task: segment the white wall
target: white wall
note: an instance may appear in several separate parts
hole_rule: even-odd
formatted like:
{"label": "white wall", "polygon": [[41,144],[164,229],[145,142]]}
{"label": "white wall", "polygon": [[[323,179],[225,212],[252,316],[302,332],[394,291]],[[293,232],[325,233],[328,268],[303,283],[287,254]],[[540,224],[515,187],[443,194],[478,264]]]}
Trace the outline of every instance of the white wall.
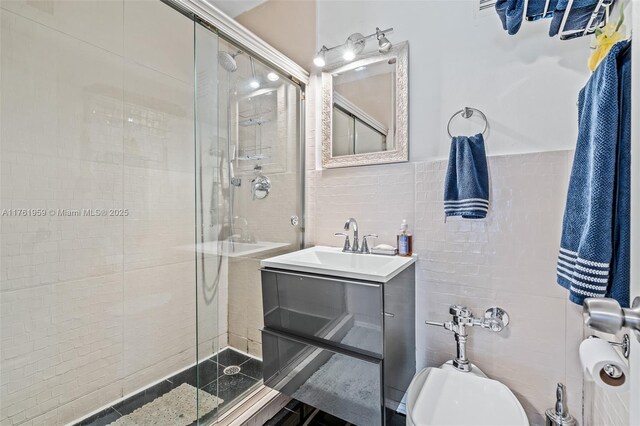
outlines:
{"label": "white wall", "polygon": [[[546,35],[549,20],[524,24],[517,36],[511,37],[504,32],[494,11],[490,10],[478,16],[478,0],[430,0],[422,1],[319,1],[317,11],[317,46],[342,44],[347,36],[354,32],[369,34],[378,26],[382,28],[393,27],[394,31],[388,35],[391,42],[410,41],[410,156],[412,161],[446,158],[449,146],[445,123],[453,113],[466,105],[480,108],[490,120],[491,133],[487,146],[490,155],[573,149],[577,125],[577,93],[588,77],[586,61],[590,51],[587,38],[561,42]],[[473,129],[481,129],[479,123]]]}

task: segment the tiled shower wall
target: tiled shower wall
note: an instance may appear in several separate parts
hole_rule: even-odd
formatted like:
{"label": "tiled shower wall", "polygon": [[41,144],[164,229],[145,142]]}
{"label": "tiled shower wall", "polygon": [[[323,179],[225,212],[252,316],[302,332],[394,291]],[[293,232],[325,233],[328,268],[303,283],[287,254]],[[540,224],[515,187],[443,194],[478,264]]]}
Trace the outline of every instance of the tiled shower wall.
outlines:
{"label": "tiled shower wall", "polygon": [[195,259],[193,253],[195,230],[193,108],[193,22],[158,1],[62,1],[32,2],[1,1],[2,112],[0,201],[3,209],[128,209],[128,216],[103,217],[48,215],[40,217],[1,216],[1,276],[0,424],[64,424],[195,362]]}
{"label": "tiled shower wall", "polygon": [[308,172],[309,221],[314,244],[338,245],[332,234],[340,230],[346,218],[352,216],[359,220],[360,232],[378,234],[380,243],[393,244],[402,219],[407,219],[414,235],[414,252],[418,255],[416,285],[417,367],[436,366],[455,356],[454,336],[445,330],[424,325],[424,320],[443,321],[450,319],[448,307],[453,304],[465,304],[478,316],[491,306],[500,306],[509,312],[512,322],[502,334],[472,328],[468,355],[486,374],[508,385],[523,404],[533,424],[544,424],[544,411],[553,405],[556,382],[568,385],[570,409],[580,417],[582,398],[582,380],[577,349],[583,335],[580,308],[568,302],[565,291],[555,284],[555,258],[558,246],[572,151],[553,152],[489,157],[491,181],[491,209],[486,220],[444,219],[442,199],[446,161],[421,162]]}

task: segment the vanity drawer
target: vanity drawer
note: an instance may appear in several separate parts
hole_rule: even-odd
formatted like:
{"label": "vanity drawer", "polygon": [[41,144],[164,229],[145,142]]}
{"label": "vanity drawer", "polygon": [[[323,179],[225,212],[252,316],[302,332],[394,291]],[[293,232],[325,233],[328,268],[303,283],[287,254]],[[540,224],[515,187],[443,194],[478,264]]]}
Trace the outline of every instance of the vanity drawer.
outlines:
{"label": "vanity drawer", "polygon": [[345,352],[327,345],[270,330],[262,329],[263,371],[265,385],[278,391],[354,424],[361,425],[381,425],[383,413],[381,393],[382,385],[382,361],[376,358]]}
{"label": "vanity drawer", "polygon": [[262,269],[262,282],[264,317],[264,323],[266,327],[331,344],[340,348],[354,351],[379,358],[383,357],[383,289],[381,284],[307,274]]}

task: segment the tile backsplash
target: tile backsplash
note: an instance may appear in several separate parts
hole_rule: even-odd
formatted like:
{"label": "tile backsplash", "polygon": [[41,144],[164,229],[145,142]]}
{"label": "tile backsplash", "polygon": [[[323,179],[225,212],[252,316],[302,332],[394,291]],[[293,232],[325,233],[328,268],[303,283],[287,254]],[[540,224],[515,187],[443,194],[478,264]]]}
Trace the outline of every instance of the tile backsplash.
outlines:
{"label": "tile backsplash", "polygon": [[488,375],[507,384],[523,404],[532,424],[544,424],[544,411],[554,404],[556,382],[566,383],[569,392],[568,403],[573,413],[580,417],[582,401],[582,378],[578,356],[578,346],[583,337],[580,308],[568,302],[566,292],[555,283],[555,259],[558,247],[572,151],[551,152],[488,157],[491,182],[491,207],[486,220],[444,219],[442,199],[447,161],[419,162],[308,172],[309,219],[307,226],[314,237],[309,244],[340,245],[332,233],[341,230],[345,219],[352,216],[358,219],[361,233],[378,233],[380,243],[394,244],[401,220],[406,218],[414,235],[414,252],[418,257],[416,272],[416,316],[418,368],[439,365],[455,356],[454,336],[446,330],[425,326],[424,320],[445,321],[451,318],[447,310],[451,304],[465,304],[478,316],[491,306],[501,306],[511,315],[511,325],[500,334],[481,329],[471,329],[468,357]]}

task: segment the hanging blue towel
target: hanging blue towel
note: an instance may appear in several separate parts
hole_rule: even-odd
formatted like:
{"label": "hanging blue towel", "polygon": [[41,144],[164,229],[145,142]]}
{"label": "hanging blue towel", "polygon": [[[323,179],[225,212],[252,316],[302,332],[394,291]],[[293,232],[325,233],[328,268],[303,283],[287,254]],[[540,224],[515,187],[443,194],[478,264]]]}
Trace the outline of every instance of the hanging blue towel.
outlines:
{"label": "hanging blue towel", "polygon": [[611,263],[610,282],[606,296],[616,299],[623,307],[629,307],[630,299],[630,260],[631,182],[631,74],[631,50],[628,46],[618,57],[618,62],[620,70],[620,80],[619,109],[620,113],[619,128],[619,137],[617,153],[617,171],[614,206],[615,204],[613,234],[613,258]]}
{"label": "hanging blue towel", "polygon": [[[535,21],[540,19],[552,17],[553,13],[557,6],[558,0],[549,0],[549,4],[547,5],[545,0],[535,0],[533,1],[529,1],[526,16],[527,20],[531,21]],[[545,5],[546,7],[546,14],[545,11]]]}
{"label": "hanging blue towel", "polygon": [[550,0],[547,8],[548,14],[543,16],[546,4],[546,0],[529,0],[527,6],[527,11],[525,16],[524,11],[524,0],[497,0],[495,7],[496,11],[502,23],[503,29],[507,31],[510,35],[516,34],[520,29],[524,16],[531,20],[536,20],[546,16],[555,9],[558,0]]}
{"label": "hanging blue towel", "polygon": [[507,31],[511,35],[516,34],[519,30],[523,19],[524,5],[524,0],[497,0],[495,7],[496,11],[502,23],[503,29]]}
{"label": "hanging blue towel", "polygon": [[[586,29],[590,19],[600,0],[574,0],[567,19],[564,30],[566,31],[577,30],[582,30]],[[549,36],[553,36],[557,35],[560,29],[562,21],[564,17],[569,0],[559,0],[554,11],[549,31]],[[604,20],[605,8],[601,7],[597,16],[592,25],[592,27]],[[605,4],[613,4],[614,0],[606,0]]]}
{"label": "hanging blue towel", "polygon": [[630,142],[630,75],[628,53],[630,43],[625,41],[615,45],[600,64],[579,95],[579,132],[567,197],[557,269],[557,280],[560,285],[570,290],[570,301],[581,305],[585,298],[609,296],[617,299],[622,306],[629,306],[629,278],[630,166],[629,160]]}
{"label": "hanging blue towel", "polygon": [[474,136],[461,136],[452,138],[448,167],[445,179],[444,208],[446,216],[461,216],[467,219],[481,219],[486,217],[489,205],[489,179],[483,134],[478,134]]}

